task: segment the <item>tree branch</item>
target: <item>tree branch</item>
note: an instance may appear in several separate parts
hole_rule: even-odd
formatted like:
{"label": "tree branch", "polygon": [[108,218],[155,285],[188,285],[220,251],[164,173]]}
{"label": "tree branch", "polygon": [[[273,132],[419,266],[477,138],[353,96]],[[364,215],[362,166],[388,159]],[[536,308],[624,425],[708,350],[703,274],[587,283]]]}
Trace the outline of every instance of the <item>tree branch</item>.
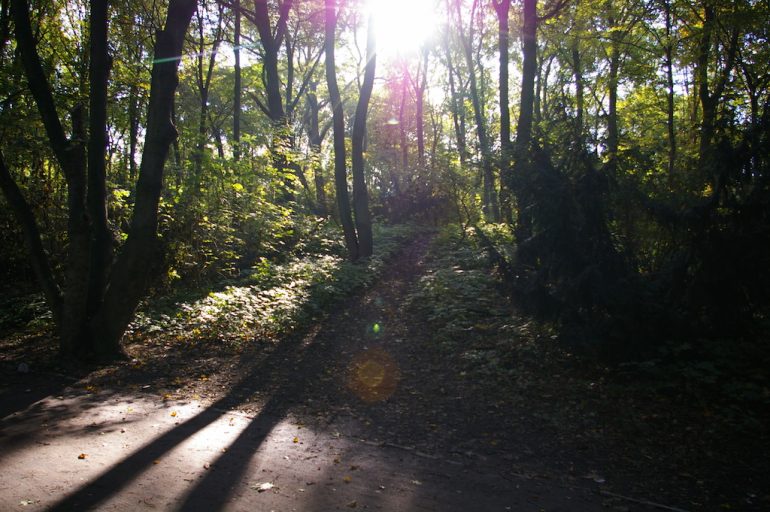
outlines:
{"label": "tree branch", "polygon": [[0,149],[0,188],[8,203],[15,215],[21,227],[30,258],[30,263],[36,278],[43,291],[46,301],[51,309],[57,324],[61,315],[62,296],[53,274],[48,257],[44,250],[38,226],[32,210],[6,166],[3,154]]}

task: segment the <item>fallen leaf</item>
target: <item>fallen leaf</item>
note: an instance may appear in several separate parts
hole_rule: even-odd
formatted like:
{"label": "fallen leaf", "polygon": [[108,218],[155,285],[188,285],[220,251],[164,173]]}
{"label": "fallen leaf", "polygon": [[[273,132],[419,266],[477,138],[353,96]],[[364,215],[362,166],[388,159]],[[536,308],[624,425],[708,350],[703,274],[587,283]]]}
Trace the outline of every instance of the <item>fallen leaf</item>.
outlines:
{"label": "fallen leaf", "polygon": [[293,443],[299,443],[299,438],[295,436],[293,439]]}
{"label": "fallen leaf", "polygon": [[343,477],[343,481],[346,483],[350,483],[352,481],[352,477],[348,475],[347,475]]}
{"label": "fallen leaf", "polygon": [[87,455],[88,454],[82,453],[78,455],[78,459],[82,460],[85,459],[86,459]]}
{"label": "fallen leaf", "polygon": [[592,472],[584,476],[584,478],[589,479],[597,483],[605,483],[606,479],[603,477],[594,472]]}
{"label": "fallen leaf", "polygon": [[274,488],[276,486],[270,482],[265,482],[261,483],[258,483],[251,487],[256,490],[260,493],[265,492]]}
{"label": "fallen leaf", "polygon": [[356,508],[357,506],[357,501],[354,500],[354,501],[349,502],[347,505],[347,507],[352,508]]}
{"label": "fallen leaf", "polygon": [[171,411],[170,415],[171,417],[175,417],[177,416],[177,412],[175,411]]}

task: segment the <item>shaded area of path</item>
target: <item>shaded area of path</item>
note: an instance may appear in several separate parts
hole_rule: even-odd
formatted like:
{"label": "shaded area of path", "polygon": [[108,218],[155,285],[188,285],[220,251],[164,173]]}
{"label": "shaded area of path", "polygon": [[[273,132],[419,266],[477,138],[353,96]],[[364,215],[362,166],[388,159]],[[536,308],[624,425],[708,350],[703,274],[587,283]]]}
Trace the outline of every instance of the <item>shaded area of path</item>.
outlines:
{"label": "shaded area of path", "polygon": [[[441,365],[440,357],[418,360],[424,352],[419,337],[430,336],[404,308],[404,296],[420,274],[428,240],[411,242],[373,288],[346,301],[313,332],[283,341],[262,358],[245,357],[238,365],[243,371],[238,382],[210,405],[195,400],[178,402],[108,389],[92,395],[71,390],[58,397],[47,398],[3,419],[0,429],[0,458],[6,470],[0,475],[0,500],[4,509],[101,510],[319,510],[350,509],[393,510],[606,510],[607,496],[600,496],[594,487],[514,472],[509,460],[453,448],[456,440],[474,429],[480,418],[462,417],[463,407],[449,423],[445,418],[426,418],[426,400],[459,392],[448,367]],[[643,505],[626,502],[623,510],[648,510]],[[434,432],[434,443],[414,443]],[[274,487],[262,493],[257,488],[266,482]]]}

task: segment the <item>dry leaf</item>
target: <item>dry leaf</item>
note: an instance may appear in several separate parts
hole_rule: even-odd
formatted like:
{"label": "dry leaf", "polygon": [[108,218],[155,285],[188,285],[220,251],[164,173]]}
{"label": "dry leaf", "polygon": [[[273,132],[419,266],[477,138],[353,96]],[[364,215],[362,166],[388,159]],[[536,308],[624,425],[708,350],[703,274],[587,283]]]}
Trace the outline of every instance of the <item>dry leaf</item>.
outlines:
{"label": "dry leaf", "polygon": [[171,411],[170,415],[171,417],[175,417],[177,416],[177,412],[175,411]]}
{"label": "dry leaf", "polygon": [[295,436],[293,439],[293,443],[299,443],[299,438]]}
{"label": "dry leaf", "polygon": [[352,477],[348,475],[347,475],[343,477],[343,481],[346,483],[350,483],[352,481]]}
{"label": "dry leaf", "polygon": [[82,453],[78,455],[78,459],[82,460],[85,459],[86,459],[87,455],[88,454]]}
{"label": "dry leaf", "polygon": [[265,482],[261,483],[258,483],[251,487],[256,490],[260,493],[273,489],[275,486],[270,482]]}

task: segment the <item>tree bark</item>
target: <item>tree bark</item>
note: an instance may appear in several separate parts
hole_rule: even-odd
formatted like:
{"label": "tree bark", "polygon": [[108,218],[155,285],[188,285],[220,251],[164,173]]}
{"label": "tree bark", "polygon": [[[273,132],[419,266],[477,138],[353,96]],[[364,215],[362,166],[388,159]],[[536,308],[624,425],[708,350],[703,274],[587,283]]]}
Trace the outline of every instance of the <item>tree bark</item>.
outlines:
{"label": "tree bark", "polygon": [[91,0],[89,43],[89,80],[90,84],[89,103],[88,170],[87,202],[89,219],[91,224],[91,236],[88,301],[88,315],[92,316],[100,306],[113,256],[113,243],[107,215],[106,156],[108,140],[107,129],[107,111],[108,81],[111,65],[111,59],[108,53],[108,0]]}
{"label": "tree bark", "polygon": [[29,253],[31,267],[36,278],[43,291],[47,303],[52,312],[54,321],[59,326],[61,322],[62,310],[62,295],[51,268],[49,259],[44,249],[38,225],[31,208],[7,168],[3,154],[0,149],[0,189],[17,219],[22,230],[26,247]]}
{"label": "tree bark", "polygon": [[[476,11],[478,0],[474,0],[471,18],[469,22],[469,37],[461,36],[462,40],[466,63],[469,72],[471,100],[473,108],[477,134],[481,156],[483,185],[484,215],[487,220],[493,222],[499,222],[500,215],[497,194],[495,190],[495,180],[492,165],[491,149],[487,132],[480,92],[478,86],[472,49],[473,31],[473,15]],[[458,20],[459,24],[459,6],[456,6]]]}
{"label": "tree bark", "polygon": [[[618,159],[619,133],[617,116],[618,82],[618,77],[620,65],[620,43],[617,31],[610,32],[610,48],[608,82],[608,103],[607,126],[607,149],[608,157],[606,166],[607,174],[614,177],[617,173]],[[609,17],[608,22],[611,27],[615,24],[614,17]]]}
{"label": "tree bark", "polygon": [[374,83],[376,64],[376,44],[374,32],[374,19],[371,15],[368,24],[365,74],[355,113],[351,136],[352,142],[353,207],[355,214],[355,221],[359,244],[359,257],[366,257],[371,256],[373,252],[372,226],[368,203],[368,194],[365,177],[365,164],[363,156],[368,107]]}
{"label": "tree bark", "polygon": [[667,127],[669,148],[668,157],[668,172],[669,186],[672,187],[674,178],[677,149],[675,122],[675,97],[673,73],[673,60],[672,23],[671,0],[663,0],[664,7],[666,38],[664,49],[667,89]]}
{"label": "tree bark", "polygon": [[234,62],[233,121],[233,157],[236,162],[240,160],[241,152],[240,142],[241,140],[241,120],[242,86],[242,74],[240,58],[241,30],[241,15],[240,0],[234,0],[233,8],[234,16],[234,38],[233,42]]}
{"label": "tree bark", "polygon": [[222,6],[219,11],[218,22],[210,52],[206,50],[206,44],[205,29],[208,22],[201,11],[197,10],[198,34],[198,52],[196,58],[196,80],[199,96],[199,113],[197,139],[195,145],[195,152],[193,156],[193,174],[188,193],[188,201],[197,197],[200,192],[201,183],[208,131],[209,103],[210,88],[216,61],[217,50],[222,39]]}
{"label": "tree bark", "polygon": [[515,155],[517,166],[521,161],[522,165],[527,160],[532,138],[532,133],[534,102],[534,85],[537,66],[536,62],[537,42],[536,36],[537,22],[536,0],[523,0],[523,23],[521,36],[523,60],[521,85],[520,112],[516,134]]}
{"label": "tree bark", "polygon": [[451,107],[451,111],[457,146],[461,167],[465,168],[467,157],[467,152],[466,133],[463,113],[461,110],[463,104],[460,100],[455,81],[455,74],[459,75],[453,64],[448,40],[444,38],[444,47],[447,60],[448,78],[450,93]]}
{"label": "tree bark", "polygon": [[186,33],[198,0],[170,0],[164,29],[157,33],[155,42],[145,143],[137,186],[136,198],[131,227],[126,241],[115,263],[102,307],[91,323],[92,338],[100,341],[96,349],[97,356],[108,357],[120,352],[120,340],[145,292],[154,268],[160,260],[157,232],[158,222],[158,208],[162,187],[164,166],[170,146],[177,136],[177,131],[171,120],[175,93],[178,83],[178,66]]}
{"label": "tree bark", "polygon": [[534,199],[526,183],[530,180],[532,158],[531,149],[534,106],[534,85],[537,68],[536,58],[537,46],[536,34],[537,24],[537,0],[523,0],[523,15],[521,35],[522,43],[523,62],[521,84],[520,111],[514,148],[514,165],[510,185],[517,195],[519,209],[517,219],[516,235],[520,242],[532,236],[532,221],[529,209]]}
{"label": "tree bark", "polygon": [[500,128],[500,194],[501,214],[504,219],[510,221],[512,217],[511,193],[509,185],[510,180],[512,152],[509,95],[509,71],[508,64],[509,60],[510,30],[509,22],[510,0],[493,0],[492,4],[495,10],[498,19],[499,89]]}
{"label": "tree bark", "polygon": [[358,240],[353,222],[347,185],[347,179],[344,116],[341,99],[336,77],[335,46],[337,18],[335,0],[325,0],[325,66],[326,76],[333,117],[333,136],[335,188],[340,219],[343,229],[345,242],[350,260],[355,261],[359,258]]}
{"label": "tree bark", "polygon": [[317,83],[313,81],[310,82],[307,94],[307,106],[308,110],[307,127],[309,143],[312,152],[311,159],[311,163],[313,170],[314,181],[316,192],[316,209],[318,214],[322,216],[327,216],[327,201],[325,189],[325,181],[321,159],[321,146],[323,139],[320,129],[319,122],[319,118],[320,108],[317,96]]}
{"label": "tree bark", "polygon": [[84,147],[85,129],[83,124],[82,107],[76,108],[72,113],[73,134],[71,139],[67,138],[56,108],[55,102],[38,53],[29,18],[29,9],[26,0],[12,0],[12,10],[18,47],[30,90],[40,113],[51,147],[64,175],[67,184],[68,236],[68,250],[60,322],[57,327],[61,353],[78,354],[87,351],[90,342],[85,331],[88,305],[90,233],[86,202],[87,161]]}

